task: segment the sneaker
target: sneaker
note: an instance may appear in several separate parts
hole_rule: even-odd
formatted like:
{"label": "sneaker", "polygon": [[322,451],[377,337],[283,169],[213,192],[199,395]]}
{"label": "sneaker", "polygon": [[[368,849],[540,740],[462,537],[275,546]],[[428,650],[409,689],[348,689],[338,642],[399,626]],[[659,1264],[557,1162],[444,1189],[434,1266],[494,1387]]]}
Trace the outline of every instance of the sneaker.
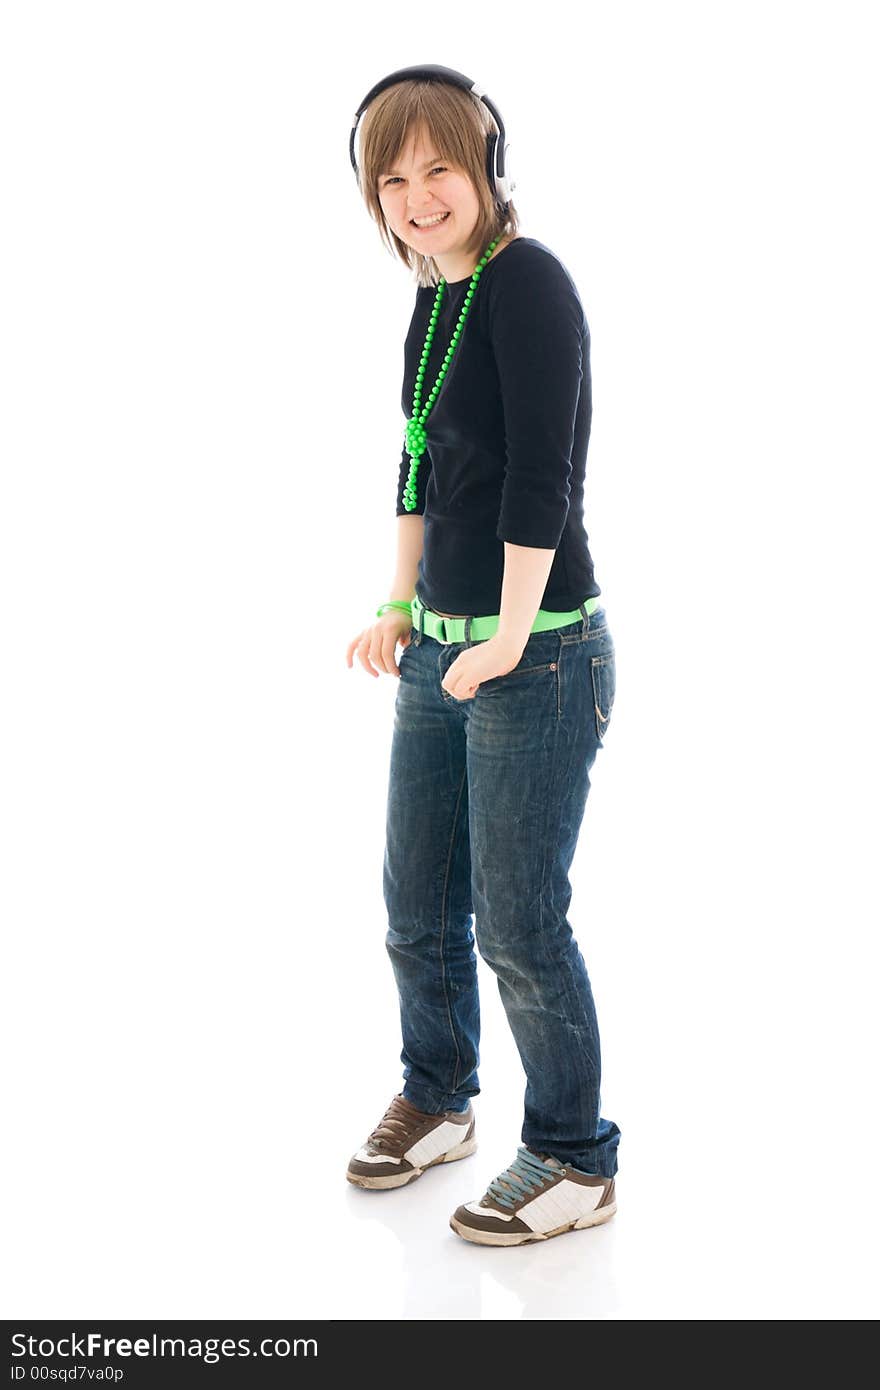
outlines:
{"label": "sneaker", "polygon": [[346,1171],[348,1180],[364,1188],[389,1188],[401,1186],[418,1178],[426,1168],[465,1157],[476,1150],[474,1111],[470,1101],[465,1112],[446,1111],[436,1114],[428,1114],[417,1109],[399,1093],[392,1100],[382,1120],[352,1158]]}
{"label": "sneaker", "polygon": [[513,1164],[491,1183],[482,1199],[459,1206],[450,1219],[450,1228],[467,1240],[486,1245],[515,1245],[544,1239],[573,1230],[593,1226],[609,1220],[616,1212],[615,1179],[589,1174],[565,1165],[549,1155],[539,1155],[521,1144]]}

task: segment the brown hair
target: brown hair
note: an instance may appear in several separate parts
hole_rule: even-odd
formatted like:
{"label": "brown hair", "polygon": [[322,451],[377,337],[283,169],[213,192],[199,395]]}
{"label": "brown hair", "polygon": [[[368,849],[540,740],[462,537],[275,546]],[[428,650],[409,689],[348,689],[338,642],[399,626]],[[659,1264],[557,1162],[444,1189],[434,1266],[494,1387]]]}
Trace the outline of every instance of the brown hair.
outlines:
{"label": "brown hair", "polygon": [[467,173],[477,193],[480,207],[471,247],[476,258],[494,238],[518,234],[520,222],[512,200],[505,215],[499,211],[486,171],[486,135],[498,129],[484,103],[473,94],[447,82],[416,78],[391,85],[374,98],[360,120],[359,186],[369,212],[389,250],[415,272],[415,281],[421,286],[436,286],[441,275],[433,257],[421,255],[396,235],[388,225],[379,198],[379,177],[393,167],[411,136],[423,127],[436,153]]}

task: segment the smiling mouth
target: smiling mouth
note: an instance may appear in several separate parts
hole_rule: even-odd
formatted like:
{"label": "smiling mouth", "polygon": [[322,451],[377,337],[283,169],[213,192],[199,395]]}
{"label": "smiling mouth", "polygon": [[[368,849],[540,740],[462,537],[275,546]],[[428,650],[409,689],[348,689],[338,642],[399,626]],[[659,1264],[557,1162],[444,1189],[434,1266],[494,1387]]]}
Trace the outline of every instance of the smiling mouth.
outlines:
{"label": "smiling mouth", "polygon": [[429,231],[436,227],[445,224],[451,214],[448,210],[442,217],[440,221],[432,222],[424,226],[420,226],[412,219],[410,219],[410,224],[415,230],[424,231]]}

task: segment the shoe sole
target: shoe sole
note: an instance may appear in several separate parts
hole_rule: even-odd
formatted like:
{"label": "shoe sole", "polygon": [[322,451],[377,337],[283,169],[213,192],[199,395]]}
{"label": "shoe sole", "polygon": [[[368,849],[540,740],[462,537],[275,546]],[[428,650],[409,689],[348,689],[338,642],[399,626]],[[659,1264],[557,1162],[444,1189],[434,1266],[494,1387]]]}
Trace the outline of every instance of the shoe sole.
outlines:
{"label": "shoe sole", "polygon": [[367,1189],[388,1189],[402,1186],[416,1179],[429,1169],[440,1164],[461,1159],[475,1152],[478,1144],[474,1136],[469,1140],[449,1150],[421,1167],[416,1167],[399,1175],[372,1176],[359,1174],[354,1174],[350,1171],[346,1172],[347,1179],[354,1184]]}
{"label": "shoe sole", "polygon": [[454,1231],[465,1239],[474,1243],[496,1246],[510,1246],[544,1240],[574,1230],[583,1229],[601,1224],[612,1218],[618,1208],[615,1201],[575,1221],[546,1232],[515,1233],[508,1235],[501,1232],[478,1230],[459,1221],[453,1216],[449,1224]]}

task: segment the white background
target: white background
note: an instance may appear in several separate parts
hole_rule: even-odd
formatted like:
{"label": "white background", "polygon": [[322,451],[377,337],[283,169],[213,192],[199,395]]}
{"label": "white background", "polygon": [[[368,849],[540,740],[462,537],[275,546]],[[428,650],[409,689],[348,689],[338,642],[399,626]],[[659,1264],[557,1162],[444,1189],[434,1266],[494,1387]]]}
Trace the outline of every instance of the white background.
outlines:
{"label": "white background", "polygon": [[[876,65],[867,4],[563,4],[499,13],[456,3],[407,11],[396,40],[376,10],[152,0],[148,3],[5,4],[0,22],[2,450],[0,593],[5,1251],[3,1317],[776,1319],[876,1317],[877,668],[877,348]],[[502,109],[523,230],[560,256],[577,283],[591,330],[594,412],[587,471],[587,528],[618,659],[615,720],[598,758],[574,870],[570,918],[591,975],[603,1038],[603,1113],[620,1124],[618,1214],[607,1226],[510,1251],[465,1244],[447,1219],[515,1158],[525,1081],[491,973],[480,959],[484,1025],[476,1155],[391,1194],[362,1193],[345,1182],[345,1165],[402,1084],[397,1001],[384,943],[381,852],[396,679],[346,667],[345,649],[387,596],[394,569],[402,349],[415,291],[406,269],[387,254],[359,199],[347,149],[353,110],[379,77],[418,61],[464,69]]]}

